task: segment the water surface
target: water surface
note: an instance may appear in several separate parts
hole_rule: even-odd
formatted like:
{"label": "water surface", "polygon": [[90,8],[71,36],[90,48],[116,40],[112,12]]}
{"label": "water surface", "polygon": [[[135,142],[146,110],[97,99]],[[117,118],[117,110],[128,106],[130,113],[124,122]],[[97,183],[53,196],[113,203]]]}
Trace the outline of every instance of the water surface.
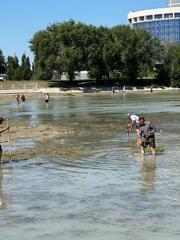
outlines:
{"label": "water surface", "polygon": [[[180,238],[180,130],[179,126],[180,114],[180,101],[179,92],[174,93],[138,94],[103,96],[61,97],[51,102],[48,111],[41,100],[28,101],[26,106],[18,108],[15,103],[5,105],[0,107],[1,111],[13,121],[22,121],[33,125],[51,123],[61,126],[72,127],[76,130],[74,137],[67,137],[58,143],[60,148],[62,144],[73,146],[87,146],[94,151],[86,157],[75,157],[57,158],[41,157],[18,163],[13,163],[3,166],[3,173],[0,177],[0,220],[1,238],[6,240],[53,239],[101,240],[118,239],[148,240],[157,239],[175,240]],[[125,115],[129,112],[134,112],[138,114],[142,114],[157,126],[157,143],[165,148],[165,153],[158,154],[156,162],[148,155],[145,162],[141,161],[138,151],[134,143],[135,135],[131,134],[129,141],[125,129],[127,119]]]}

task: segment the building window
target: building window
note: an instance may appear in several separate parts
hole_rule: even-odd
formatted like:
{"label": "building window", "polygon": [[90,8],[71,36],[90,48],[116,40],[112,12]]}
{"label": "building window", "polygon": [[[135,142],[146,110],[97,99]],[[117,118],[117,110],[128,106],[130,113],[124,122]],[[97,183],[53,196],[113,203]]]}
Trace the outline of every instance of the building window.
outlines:
{"label": "building window", "polygon": [[140,17],[139,18],[140,21],[144,21],[144,16],[142,16]]}
{"label": "building window", "polygon": [[175,13],[175,18],[180,18],[180,13]]}
{"label": "building window", "polygon": [[152,20],[153,18],[153,16],[152,15],[148,15],[147,17],[146,15],[146,20]]}
{"label": "building window", "polygon": [[137,22],[137,18],[134,18],[133,21],[136,22]]}
{"label": "building window", "polygon": [[171,18],[173,18],[173,13],[166,13],[168,14],[164,14],[164,18],[166,19]]}
{"label": "building window", "polygon": [[130,19],[128,20],[130,24],[132,23],[132,19]]}
{"label": "building window", "polygon": [[156,19],[162,19],[163,17],[163,15],[162,14],[158,14],[153,17]]}

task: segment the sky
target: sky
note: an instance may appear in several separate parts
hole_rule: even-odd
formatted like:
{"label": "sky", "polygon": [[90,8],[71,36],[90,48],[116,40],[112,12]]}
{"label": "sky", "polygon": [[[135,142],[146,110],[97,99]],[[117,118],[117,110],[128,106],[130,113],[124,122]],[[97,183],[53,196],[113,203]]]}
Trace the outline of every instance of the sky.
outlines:
{"label": "sky", "polygon": [[50,24],[57,22],[62,22],[71,19],[98,26],[101,25],[111,27],[120,24],[127,24],[127,15],[129,11],[159,7],[163,7],[167,5],[167,0],[4,0],[0,0],[0,49],[2,49],[5,56],[16,54],[19,58],[24,52],[29,56],[32,62],[33,60],[33,55],[29,48],[29,41],[33,36],[34,33],[45,28]]}

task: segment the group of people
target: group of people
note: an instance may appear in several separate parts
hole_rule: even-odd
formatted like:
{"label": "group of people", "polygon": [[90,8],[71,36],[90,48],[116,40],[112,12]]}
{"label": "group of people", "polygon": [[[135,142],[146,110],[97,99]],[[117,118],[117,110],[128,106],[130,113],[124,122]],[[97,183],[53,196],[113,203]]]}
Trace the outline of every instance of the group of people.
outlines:
{"label": "group of people", "polygon": [[143,158],[145,156],[145,152],[148,146],[151,147],[151,151],[154,158],[156,154],[155,131],[155,127],[148,121],[145,121],[145,119],[143,116],[139,116],[129,112],[128,117],[130,121],[127,126],[128,134],[128,136],[131,130],[132,130],[134,126],[136,127],[137,143],[137,144],[141,146],[141,154]]}
{"label": "group of people", "polygon": [[[26,98],[24,94],[21,95],[21,97],[18,93],[16,96],[16,100],[19,105],[21,100],[23,104],[25,104]],[[45,96],[45,102],[44,100],[45,104],[47,104],[49,103],[49,98],[50,98],[48,93],[46,93]]]}
{"label": "group of people", "polygon": [[[18,93],[16,96],[17,103],[20,104],[21,100],[23,104],[25,104],[26,98],[24,94],[21,95],[21,97]],[[0,135],[5,132],[8,131],[9,131],[10,127],[9,126],[8,121],[7,121],[6,126],[7,127],[1,128],[0,129]],[[48,93],[46,93],[45,96],[45,101],[44,99],[45,104],[48,104],[49,102],[50,97]],[[2,152],[3,154],[2,148],[0,143],[0,167],[1,169],[1,165],[2,161],[1,162],[2,156]],[[2,125],[6,120],[7,119],[5,119],[2,117],[0,117],[0,125]]]}
{"label": "group of people", "polygon": [[16,96],[17,103],[18,103],[19,105],[21,100],[23,104],[25,104],[26,98],[24,94],[21,95],[21,97],[18,93]]}
{"label": "group of people", "polygon": [[[129,137],[129,134],[135,125],[136,129],[136,133],[138,146],[139,144],[141,148],[141,154],[143,158],[145,156],[145,152],[148,146],[151,147],[152,154],[155,158],[156,152],[155,133],[155,128],[149,121],[145,121],[145,119],[143,116],[139,116],[132,113],[129,113],[128,116],[129,122],[127,127],[128,135]],[[24,94],[20,97],[19,93],[18,95],[17,93],[16,98],[19,105],[20,101],[20,98],[22,102],[25,103],[26,99]],[[5,132],[8,131],[9,131],[9,125],[7,121],[6,127],[0,129],[0,135]],[[44,99],[45,104],[48,104],[49,102],[49,98],[50,98],[48,93],[46,93],[45,96],[45,101]],[[6,120],[2,117],[0,117],[0,125],[2,125],[5,121]],[[1,165],[2,149],[1,144],[0,146],[0,163]]]}

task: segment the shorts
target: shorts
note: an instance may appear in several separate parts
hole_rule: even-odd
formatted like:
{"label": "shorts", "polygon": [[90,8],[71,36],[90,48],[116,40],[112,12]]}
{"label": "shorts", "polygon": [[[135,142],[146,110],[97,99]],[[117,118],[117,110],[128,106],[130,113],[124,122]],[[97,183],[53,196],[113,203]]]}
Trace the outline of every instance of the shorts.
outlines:
{"label": "shorts", "polygon": [[155,141],[155,137],[150,137],[152,138],[144,139],[142,141],[142,146],[145,148],[147,148],[149,145],[150,147],[155,149],[156,147]]}
{"label": "shorts", "polygon": [[45,103],[49,103],[49,100],[45,100]]}

